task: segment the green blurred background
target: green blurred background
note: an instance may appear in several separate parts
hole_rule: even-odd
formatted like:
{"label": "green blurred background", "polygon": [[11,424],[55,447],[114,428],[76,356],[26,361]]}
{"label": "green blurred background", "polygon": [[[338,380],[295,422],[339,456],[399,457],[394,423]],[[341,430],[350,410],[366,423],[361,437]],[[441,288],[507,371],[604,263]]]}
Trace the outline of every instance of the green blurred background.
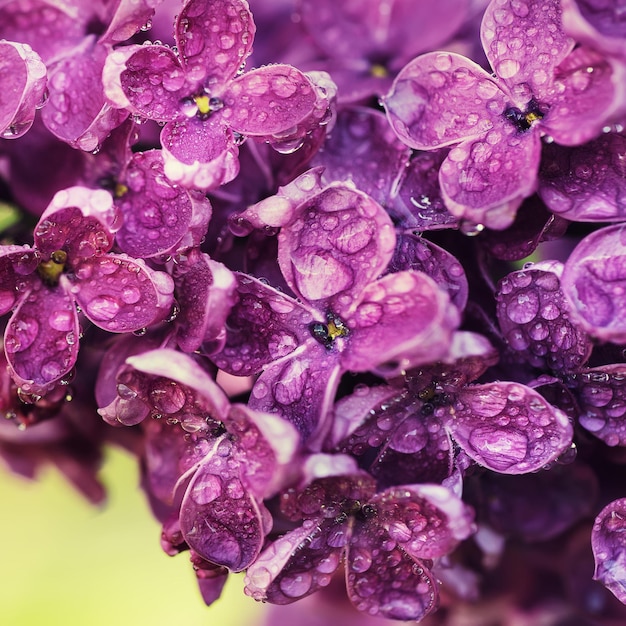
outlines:
{"label": "green blurred background", "polygon": [[101,507],[90,506],[52,467],[32,482],[13,475],[0,463],[0,496],[2,504],[0,519],[1,552],[0,561],[0,623],[4,626],[109,626],[113,624],[140,626],[162,626],[176,624],[187,626],[249,626],[259,623],[263,607],[242,594],[243,575],[231,575],[222,598],[208,608],[201,599],[187,554],[169,557],[162,552],[159,543],[160,527],[151,516],[145,498],[139,488],[136,461],[123,451],[109,448],[101,477],[109,493],[108,501]]}

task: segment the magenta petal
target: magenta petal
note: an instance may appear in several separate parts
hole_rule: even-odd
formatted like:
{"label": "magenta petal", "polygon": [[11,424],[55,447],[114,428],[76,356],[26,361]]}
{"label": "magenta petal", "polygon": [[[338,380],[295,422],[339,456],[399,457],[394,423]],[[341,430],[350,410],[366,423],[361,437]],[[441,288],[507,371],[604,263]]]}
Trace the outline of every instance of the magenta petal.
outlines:
{"label": "magenta petal", "polygon": [[0,100],[0,135],[4,138],[18,138],[28,131],[32,124],[35,117],[35,109],[43,104],[44,92],[47,81],[47,70],[38,54],[25,44],[15,43],[7,41],[0,41],[0,82],[4,88]]}
{"label": "magenta petal", "polygon": [[355,523],[352,539],[346,550],[346,583],[348,596],[356,608],[364,613],[381,618],[418,621],[438,608],[439,591],[436,579],[422,561],[408,554],[401,547],[395,547],[390,550],[379,550],[377,546],[391,543],[385,533],[375,522]]}
{"label": "magenta petal", "polygon": [[185,3],[175,22],[175,36],[186,73],[195,81],[205,83],[210,90],[218,89],[234,77],[251,52],[255,31],[255,26],[248,4],[245,0],[192,0]]}
{"label": "magenta petal", "polygon": [[24,293],[31,288],[33,281],[39,280],[33,276],[40,259],[36,251],[27,246],[12,246],[8,245],[0,247],[0,315],[7,313],[15,304],[20,293]]}
{"label": "magenta petal", "polygon": [[117,0],[114,4],[115,8],[113,15],[110,19],[106,31],[100,36],[99,43],[108,43],[112,45],[129,39],[140,30],[144,26],[149,24],[155,12],[155,8],[164,1],[162,0]]}
{"label": "magenta petal", "polygon": [[521,135],[513,125],[502,122],[484,136],[475,140],[464,142],[451,150],[440,169],[440,181],[444,202],[452,214],[472,224],[481,224],[496,230],[505,229],[513,222],[517,209],[523,200],[535,191],[541,152],[541,144],[538,132],[531,130]]}
{"label": "magenta petal", "polygon": [[626,342],[626,236],[623,223],[599,229],[582,239],[570,255],[565,264],[561,281],[563,293],[570,307],[570,312],[575,322],[580,324],[589,334],[603,341],[611,341],[622,344]]}
{"label": "magenta petal", "polygon": [[203,351],[211,353],[221,351],[226,341],[225,328],[226,319],[236,301],[236,280],[234,274],[224,265],[211,259],[203,253],[194,263],[184,266],[181,273],[175,281],[177,298],[180,309],[176,322],[176,337],[179,347],[186,352],[193,352],[205,344]]}
{"label": "magenta petal", "polygon": [[295,293],[310,302],[318,302],[322,307],[324,302],[332,299],[334,312],[343,317],[353,310],[364,287],[383,271],[391,257],[395,242],[395,234],[391,220],[382,207],[367,195],[343,184],[336,184],[311,197],[297,208],[296,219],[282,229],[279,235],[278,261],[285,279]]}
{"label": "magenta petal", "polygon": [[265,534],[260,508],[264,506],[257,502],[247,491],[240,477],[246,461],[235,458],[233,447],[226,436],[217,440],[191,480],[181,506],[180,519],[181,529],[186,542],[196,552],[205,559],[234,571],[241,571],[252,563],[261,549]]}
{"label": "magenta petal", "polygon": [[350,330],[349,347],[342,355],[342,365],[346,370],[357,371],[376,370],[377,366],[388,374],[438,360],[446,354],[450,346],[452,330],[459,324],[458,310],[450,304],[447,294],[437,286],[435,282],[423,273],[410,270],[388,275],[366,287],[355,311],[346,322]]}
{"label": "magenta petal", "polygon": [[521,384],[500,382],[483,385],[469,386],[459,391],[452,418],[448,423],[453,437],[466,453],[479,464],[499,473],[518,474],[536,471],[555,459],[569,447],[572,441],[573,429],[565,413],[552,406],[537,392]]}
{"label": "magenta petal", "polygon": [[497,76],[507,84],[515,97],[517,86],[525,85],[520,98],[515,100],[515,105],[524,106],[530,100],[527,93],[528,87],[537,99],[543,100],[548,93],[552,83],[552,77],[554,69],[572,49],[574,42],[562,31],[560,0],[526,0],[522,2],[508,0],[504,2],[491,2],[486,9],[481,26],[481,37],[486,55]]}
{"label": "magenta petal", "polygon": [[79,328],[77,315],[71,296],[62,289],[41,286],[27,294],[15,310],[6,327],[4,345],[10,371],[14,379],[24,392],[42,396],[64,377],[74,366],[78,353]]}
{"label": "magenta petal", "polygon": [[223,119],[234,130],[244,135],[265,137],[281,133],[294,127],[310,114],[316,101],[316,94],[309,79],[300,70],[288,65],[269,65],[246,73],[231,82],[222,97],[225,105]]}
{"label": "magenta petal", "polygon": [[493,78],[483,69],[472,61],[456,53],[434,52],[419,56],[403,68],[396,78],[390,91],[382,101],[392,127],[400,139],[409,146],[416,149],[431,150],[482,136],[494,127],[507,105],[507,98]]}
{"label": "magenta petal", "polygon": [[621,602],[626,603],[626,544],[624,540],[624,534],[626,530],[626,499],[622,498],[614,501],[604,507],[596,518],[591,535],[591,544],[595,561],[594,579],[599,581],[607,587]]}
{"label": "magenta petal", "polygon": [[104,255],[83,261],[75,269],[76,277],[66,279],[72,284],[71,292],[87,317],[97,326],[111,332],[131,332],[139,330],[161,321],[170,313],[173,302],[174,283],[168,274],[150,269],[140,258],[136,260],[126,255]]}
{"label": "magenta petal", "polygon": [[238,148],[231,130],[223,125],[219,112],[205,120],[201,120],[196,117],[180,122],[174,122],[166,125],[161,133],[161,139],[165,174],[173,183],[179,183],[185,187],[206,190],[218,187],[234,179],[239,171]]}
{"label": "magenta petal", "polygon": [[622,133],[607,133],[584,145],[570,148],[562,147],[555,143],[543,146],[544,158],[540,167],[538,193],[551,211],[566,219],[574,221],[605,222],[622,221],[626,220],[626,180],[620,156],[626,153],[626,136]]}
{"label": "magenta petal", "polygon": [[206,561],[192,550],[190,552],[190,559],[193,565],[201,595],[204,602],[208,607],[220,598],[223,589],[228,577],[228,569],[221,566]]}

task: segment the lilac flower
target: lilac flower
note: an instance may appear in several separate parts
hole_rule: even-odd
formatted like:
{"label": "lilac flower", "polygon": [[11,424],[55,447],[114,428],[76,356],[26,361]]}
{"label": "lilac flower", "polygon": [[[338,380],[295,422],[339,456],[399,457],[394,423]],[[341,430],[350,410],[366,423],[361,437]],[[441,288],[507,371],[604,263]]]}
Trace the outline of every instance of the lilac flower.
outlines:
{"label": "lilac flower", "polygon": [[454,53],[434,52],[417,57],[401,71],[383,102],[389,118],[398,136],[411,147],[423,150],[454,146],[442,164],[439,179],[445,203],[451,213],[472,223],[502,230],[510,225],[522,200],[535,190],[541,150],[541,135],[549,134],[556,142],[568,145],[581,144],[598,135],[609,117],[616,113],[620,95],[613,84],[612,68],[602,55],[582,46],[573,50],[574,42],[562,31],[560,3],[556,0],[518,3],[511,1],[502,2],[494,0],[488,6],[482,21],[481,36],[487,57],[496,74],[495,79],[474,62]]}
{"label": "lilac flower", "polygon": [[328,109],[334,85],[320,75],[308,77],[294,67],[286,65],[268,66],[239,75],[239,70],[250,53],[255,31],[254,22],[245,0],[189,0],[178,15],[175,25],[175,36],[178,53],[163,45],[131,46],[116,49],[108,56],[103,76],[107,96],[114,105],[139,116],[167,123],[161,133],[166,175],[173,181],[201,189],[213,188],[233,179],[238,171],[238,135],[249,136],[293,149],[321,122],[328,121]]}
{"label": "lilac flower", "polygon": [[3,95],[0,101],[0,136],[8,139],[20,137],[29,130],[34,120],[36,108],[40,107],[44,104],[47,79],[46,68],[38,54],[27,45],[8,41],[0,40],[0,77],[3,87]]}
{"label": "lilac flower", "polygon": [[5,331],[4,346],[11,374],[25,394],[44,395],[70,372],[76,362],[80,329],[76,305],[80,306],[84,314],[93,324],[110,332],[132,332],[163,320],[172,308],[173,281],[168,274],[152,270],[143,262],[124,255],[109,254],[119,222],[111,196],[103,190],[94,191],[78,186],[57,193],[37,224],[34,235],[34,249],[27,246],[4,246],[0,252],[2,283],[0,310],[4,313],[14,309]]}
{"label": "lilac flower", "polygon": [[377,492],[375,482],[369,475],[356,469],[349,457],[328,458],[323,455],[314,456],[307,461],[304,484],[283,494],[280,508],[288,519],[302,524],[273,541],[247,571],[245,592],[256,599],[278,604],[288,604],[329,584],[341,561],[345,559],[346,581],[349,597],[358,610],[376,616],[402,620],[419,620],[435,610],[438,602],[437,582],[430,570],[432,560],[449,553],[473,531],[471,510],[449,491],[438,485],[404,485]]}
{"label": "lilac flower", "polygon": [[99,411],[109,423],[131,425],[143,422],[146,436],[145,466],[148,492],[169,511],[164,531],[171,545],[172,529],[179,528],[183,542],[205,561],[240,572],[254,561],[271,526],[271,517],[262,500],[272,496],[282,485],[299,442],[295,430],[280,417],[258,413],[243,405],[230,403],[224,393],[202,367],[189,357],[173,350],[159,349],[128,358],[127,365],[117,373],[117,398]]}
{"label": "lilac flower", "polygon": [[451,334],[458,322],[458,312],[449,302],[448,296],[425,274],[410,270],[378,277],[391,259],[395,243],[395,236],[390,220],[381,207],[365,194],[339,183],[320,188],[316,173],[306,173],[276,195],[251,207],[232,222],[239,230],[256,226],[282,227],[278,239],[278,260],[284,279],[296,298],[279,292],[260,281],[241,275],[239,279],[239,300],[227,322],[229,330],[224,350],[212,358],[218,367],[236,375],[249,375],[263,371],[252,390],[251,407],[287,415],[306,439],[317,429],[320,436],[327,427],[328,413],[341,373],[375,371],[380,367],[389,375],[408,366],[433,360],[447,352]]}

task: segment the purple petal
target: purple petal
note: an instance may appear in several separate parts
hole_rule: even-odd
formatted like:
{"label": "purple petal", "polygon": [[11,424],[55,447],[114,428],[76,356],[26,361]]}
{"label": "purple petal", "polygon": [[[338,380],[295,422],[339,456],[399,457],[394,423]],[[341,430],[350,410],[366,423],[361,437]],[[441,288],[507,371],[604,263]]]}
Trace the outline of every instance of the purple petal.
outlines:
{"label": "purple petal", "polygon": [[341,557],[350,529],[349,521],[337,522],[333,520],[326,520],[317,526],[311,521],[283,535],[268,546],[248,569],[245,578],[245,593],[255,599],[281,605],[288,604],[306,596],[329,584],[333,573],[337,570],[341,561]]}
{"label": "purple petal", "polygon": [[587,430],[610,446],[626,445],[626,365],[620,363],[589,369],[585,369],[577,375],[578,390],[577,396],[580,407],[579,422]]}
{"label": "purple petal", "polygon": [[192,550],[190,553],[190,558],[195,572],[202,597],[206,605],[209,606],[219,599],[227,579],[228,575],[228,569],[205,560]]}
{"label": "purple petal", "polygon": [[140,259],[133,259],[126,255],[106,255],[84,260],[75,269],[75,276],[63,276],[71,285],[70,290],[87,317],[97,326],[111,332],[133,332],[162,321],[172,310],[174,283],[170,276],[164,272],[152,270]]}
{"label": "purple petal", "polygon": [[184,121],[167,124],[161,132],[161,141],[166,175],[173,183],[179,183],[185,187],[206,190],[218,187],[234,179],[239,172],[238,148],[231,130],[226,127],[219,114],[210,116],[207,120],[201,120],[196,117]]}
{"label": "purple petal", "polygon": [[49,99],[42,111],[42,118],[46,126],[53,134],[73,147],[89,152],[97,150],[113,129],[120,125],[128,115],[126,111],[115,109],[107,102],[103,89],[101,76],[107,52],[104,46],[97,45],[94,38],[86,38],[80,47],[74,48],[70,53],[49,66]]}
{"label": "purple petal", "polygon": [[188,545],[204,559],[234,571],[240,571],[248,567],[256,558],[262,546],[265,533],[260,504],[248,493],[241,479],[244,461],[238,459],[233,453],[232,445],[226,436],[216,441],[191,480],[181,506],[180,521],[182,533]]}
{"label": "purple petal", "polygon": [[[123,223],[116,236],[118,245],[122,251],[134,257],[145,258],[157,256],[175,250],[190,229],[194,213],[201,214],[205,232],[211,213],[210,202],[204,198],[195,198],[186,190],[177,185],[173,185],[164,175],[161,151],[152,150],[134,154],[126,170],[124,178],[128,190],[116,199],[116,204],[123,216]],[[206,207],[195,206],[203,203]]]}
{"label": "purple petal", "polygon": [[387,268],[387,274],[407,270],[416,270],[426,274],[448,293],[451,301],[460,311],[464,310],[468,296],[468,284],[463,268],[456,258],[444,249],[417,235],[404,233],[398,236],[395,253]]}
{"label": "purple petal", "polygon": [[438,360],[448,352],[452,331],[459,323],[458,311],[450,303],[447,294],[437,286],[435,282],[423,273],[409,270],[387,275],[366,287],[354,313],[346,322],[350,330],[349,347],[342,355],[342,364],[345,369],[355,371],[375,370],[379,365],[381,371],[389,375],[397,371]]}
{"label": "purple petal", "polygon": [[226,341],[225,321],[236,301],[236,279],[233,273],[224,265],[210,259],[208,255],[202,254],[184,267],[178,266],[181,273],[175,280],[177,299],[180,309],[176,322],[176,337],[179,347],[186,352],[193,352],[205,344],[203,350],[206,354],[222,350]]}
{"label": "purple petal", "polygon": [[623,232],[624,226],[620,224],[600,229],[583,238],[572,252],[565,264],[561,281],[562,289],[574,321],[579,324],[591,335],[603,341],[611,341],[622,344],[626,342],[626,319],[624,315],[626,308],[626,236]]}
{"label": "purple petal", "polygon": [[471,458],[481,465],[499,473],[518,474],[536,471],[555,459],[569,447],[572,441],[573,429],[566,415],[551,405],[535,391],[521,384],[500,382],[467,387],[459,392],[452,419],[448,422],[453,438]]}
{"label": "purple petal", "polygon": [[560,0],[526,0],[522,2],[508,0],[504,2],[491,2],[486,9],[481,26],[481,37],[486,55],[497,76],[504,81],[511,90],[516,106],[524,107],[533,95],[540,100],[545,100],[551,87],[554,69],[572,49],[574,42],[562,31]]}
{"label": "purple petal", "polygon": [[331,307],[337,315],[346,317],[354,309],[365,286],[382,272],[390,260],[395,243],[395,233],[390,218],[381,206],[365,194],[342,184],[334,184],[298,206],[296,219],[282,229],[279,235],[278,261],[286,281],[295,293],[308,302],[316,301],[321,306],[331,299]]}
{"label": "purple petal", "polygon": [[555,77],[557,92],[550,100],[550,109],[545,118],[540,121],[541,127],[559,143],[563,145],[580,145],[598,136],[607,123],[612,120],[616,110],[623,105],[623,95],[614,83],[624,79],[616,75],[607,59],[592,49],[579,47],[571,53],[557,69]]}
{"label": "purple petal", "polygon": [[99,37],[99,43],[108,43],[112,45],[129,39],[150,22],[155,12],[155,8],[164,0],[116,0],[114,12],[108,24],[106,31]]}
{"label": "purple petal", "polygon": [[596,518],[591,535],[591,544],[595,561],[594,579],[599,581],[607,587],[621,602],[626,603],[626,546],[624,542],[624,532],[626,528],[626,499],[622,498],[614,501],[604,507]]}
{"label": "purple petal", "polygon": [[68,374],[75,364],[77,358],[79,333],[78,317],[71,296],[62,289],[39,286],[27,294],[15,310],[6,327],[4,345],[10,371],[13,378],[25,393],[43,395]]}
{"label": "purple petal", "polygon": [[266,137],[280,134],[296,126],[310,114],[316,102],[316,94],[310,80],[300,70],[288,65],[277,64],[267,66],[247,72],[231,82],[222,96],[225,107],[222,116],[225,121],[233,130],[247,136]]}
{"label": "purple petal", "polygon": [[556,372],[566,372],[577,371],[590,356],[592,347],[591,339],[576,325],[569,320],[568,309],[561,289],[558,273],[530,267],[510,274],[500,281],[496,295],[498,320],[501,330],[509,345],[534,367],[548,368]]}
{"label": "purple petal", "polygon": [[35,117],[35,109],[43,104],[44,92],[47,81],[47,70],[38,54],[25,44],[15,43],[7,41],[0,41],[0,80],[3,86],[3,94],[0,100],[0,135],[4,138],[18,138],[29,130]]}
{"label": "purple petal", "polygon": [[524,134],[519,133],[514,126],[501,121],[489,133],[473,141],[467,141],[453,148],[442,164],[439,177],[444,201],[448,209],[452,214],[473,224],[481,224],[496,230],[505,229],[514,221],[516,211],[524,198],[530,196],[536,188],[541,149],[541,144],[538,132],[531,130]]}
{"label": "purple petal", "polygon": [[555,143],[545,145],[539,175],[539,184],[538,193],[551,211],[566,219],[574,221],[605,222],[624,221],[626,217],[624,210],[626,203],[626,179],[621,157],[626,151],[626,135],[622,133],[607,133],[584,145],[571,148],[562,147]]}
{"label": "purple petal", "polygon": [[247,3],[243,0],[191,0],[184,5],[175,22],[175,36],[186,73],[196,81],[205,83],[210,90],[221,88],[234,77],[251,52],[255,31],[255,26]]}
{"label": "purple petal", "polygon": [[392,127],[400,139],[414,149],[431,150],[483,136],[498,124],[501,115],[507,105],[507,98],[498,85],[488,73],[474,62],[456,53],[434,52],[419,56],[403,68],[396,78],[390,92],[382,100]]}
{"label": "purple petal", "polygon": [[38,282],[37,278],[33,275],[40,259],[36,251],[27,246],[21,246],[5,245],[0,248],[0,315],[4,315],[14,306],[20,293],[24,293],[32,288],[34,282]]}
{"label": "purple petal", "polygon": [[386,533],[373,522],[355,523],[353,535],[346,551],[346,583],[348,596],[358,611],[381,618],[400,620],[420,620],[437,609],[439,596],[437,583],[432,573],[422,562],[398,547],[382,550],[377,546],[389,544],[391,547],[395,542],[386,537]]}

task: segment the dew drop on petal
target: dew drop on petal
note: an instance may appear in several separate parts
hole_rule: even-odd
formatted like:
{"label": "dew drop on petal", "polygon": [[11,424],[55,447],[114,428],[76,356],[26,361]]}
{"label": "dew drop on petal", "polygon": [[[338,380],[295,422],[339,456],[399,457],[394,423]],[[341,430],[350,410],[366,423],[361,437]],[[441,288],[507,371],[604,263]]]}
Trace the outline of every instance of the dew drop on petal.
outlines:
{"label": "dew drop on petal", "polygon": [[109,296],[100,296],[95,298],[86,304],[86,311],[91,318],[100,321],[109,321],[114,319],[119,312],[121,307],[117,300]]}
{"label": "dew drop on petal", "polygon": [[313,580],[311,574],[305,572],[295,575],[286,576],[280,581],[279,585],[282,592],[288,597],[297,598],[301,597],[309,591],[312,585]]}

